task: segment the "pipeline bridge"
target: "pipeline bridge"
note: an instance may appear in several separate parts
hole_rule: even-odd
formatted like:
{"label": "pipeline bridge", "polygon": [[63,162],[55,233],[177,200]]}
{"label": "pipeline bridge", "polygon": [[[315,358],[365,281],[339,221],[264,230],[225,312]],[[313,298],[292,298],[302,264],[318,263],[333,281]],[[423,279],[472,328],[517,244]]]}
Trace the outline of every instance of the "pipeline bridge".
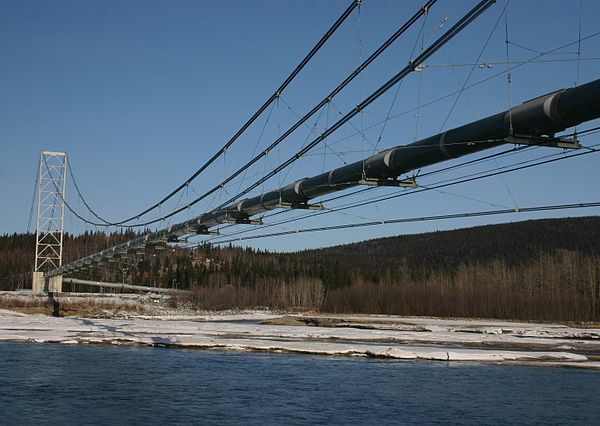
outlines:
{"label": "pipeline bridge", "polygon": [[[438,1],[427,0],[388,38],[326,95],[277,138],[217,184],[194,200],[155,219],[143,219],[178,194],[227,152],[252,125],[281,98],[286,89],[347,19],[361,7],[361,1],[355,0],[345,10],[284,81],[226,143],[192,175],[159,201],[128,218],[117,221],[105,219],[89,206],[76,185],[76,192],[95,219],[87,219],[65,199],[65,183],[68,178],[67,156],[64,152],[42,151],[39,165],[36,259],[32,288],[34,292],[61,292],[64,283],[104,287],[117,287],[145,291],[152,287],[103,282],[80,277],[102,266],[116,265],[132,257],[155,253],[173,246],[188,246],[189,237],[208,237],[220,244],[260,237],[282,235],[295,232],[311,232],[395,223],[535,211],[571,209],[600,206],[599,201],[491,210],[413,218],[400,218],[309,228],[293,231],[264,232],[257,236],[244,236],[244,230],[235,232],[235,225],[245,225],[264,229],[270,226],[264,219],[287,211],[304,210],[309,215],[319,215],[431,189],[419,183],[430,166],[449,161],[453,168],[526,149],[539,148],[555,149],[561,156],[545,155],[534,161],[518,163],[482,174],[437,184],[438,188],[598,152],[595,146],[582,145],[580,137],[598,132],[598,127],[569,131],[600,118],[600,79],[545,93],[484,118],[414,141],[393,146],[353,162],[267,190],[263,189],[266,182],[288,168],[368,108],[389,90],[398,86],[409,74],[423,72],[430,58],[493,6],[500,7],[500,17],[507,7],[490,0],[481,1],[428,45],[423,47],[406,65],[359,102],[287,159],[209,211],[74,260],[63,262],[63,240],[65,208],[82,221],[95,227],[144,228],[173,217],[214,194],[263,159],[325,107],[385,51],[412,27],[425,19]],[[350,194],[386,187],[391,189],[390,193],[327,211],[327,203]],[[493,149],[506,146],[505,152]],[[232,232],[221,234],[224,229]]]}

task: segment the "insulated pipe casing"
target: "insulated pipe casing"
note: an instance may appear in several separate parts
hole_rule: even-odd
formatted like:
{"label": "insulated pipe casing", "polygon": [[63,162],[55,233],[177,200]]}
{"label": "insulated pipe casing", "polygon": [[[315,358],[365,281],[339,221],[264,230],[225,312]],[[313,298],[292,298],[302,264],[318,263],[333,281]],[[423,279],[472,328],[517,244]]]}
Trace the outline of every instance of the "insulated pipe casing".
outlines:
{"label": "insulated pipe casing", "polygon": [[508,135],[504,125],[504,112],[475,122],[422,140],[408,145],[394,148],[390,154],[389,166],[393,176],[398,176],[404,173],[443,161],[497,146],[504,143],[503,138]]}
{"label": "insulated pipe casing", "polygon": [[512,125],[515,135],[524,134],[533,136],[550,135],[576,125],[582,122],[591,120],[600,116],[600,81],[597,80],[574,88],[560,90],[531,100],[511,109],[505,116],[508,126]]}
{"label": "insulated pipe casing", "polygon": [[357,162],[343,167],[326,172],[310,178],[307,178],[300,182],[300,189],[303,196],[310,199],[349,187],[357,184],[362,175],[362,162]]}
{"label": "insulated pipe casing", "polygon": [[291,204],[305,202],[307,198],[303,196],[300,191],[300,184],[303,180],[298,180],[298,181],[279,189],[267,192],[261,195],[243,200],[237,204],[237,208],[250,216],[269,210],[276,208],[281,203],[293,203]]}
{"label": "insulated pipe casing", "polygon": [[532,136],[550,135],[582,122],[600,117],[600,79],[575,88],[562,90],[535,98],[506,111],[407,145],[395,147],[378,153],[366,159],[312,177],[299,180],[290,185],[238,203],[237,208],[250,216],[275,208],[280,203],[302,203],[314,198],[357,185],[364,178],[384,179],[398,177],[404,173],[447,160],[460,157],[506,143],[505,138],[511,135]]}
{"label": "insulated pipe casing", "polygon": [[505,138],[512,135],[537,137],[543,135],[552,135],[574,125],[600,117],[600,79],[577,87],[558,91],[532,99],[505,112],[488,117],[411,144],[394,148],[390,165],[396,176],[400,174],[449,159],[463,156],[506,143]]}
{"label": "insulated pipe casing", "polygon": [[280,191],[280,195],[281,201],[294,204],[303,203],[309,199],[302,193],[302,183],[308,178],[304,178],[284,187]]}

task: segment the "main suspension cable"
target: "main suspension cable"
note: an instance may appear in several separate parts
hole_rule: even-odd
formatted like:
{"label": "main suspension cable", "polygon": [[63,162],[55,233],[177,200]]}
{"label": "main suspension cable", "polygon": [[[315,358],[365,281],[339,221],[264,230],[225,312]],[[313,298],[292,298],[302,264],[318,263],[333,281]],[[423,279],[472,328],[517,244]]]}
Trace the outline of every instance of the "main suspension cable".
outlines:
{"label": "main suspension cable", "polygon": [[[536,55],[526,60],[511,62],[512,66],[507,70],[505,70],[484,78],[465,87],[465,90],[469,90],[501,76],[508,72],[526,65],[543,61],[537,61],[537,59],[546,55],[554,54],[560,50],[570,46],[576,45],[578,42],[577,40],[559,46],[550,50],[543,52],[535,52]],[[420,108],[428,107],[441,102],[458,94],[461,90],[457,90],[434,99],[423,104],[419,107],[414,107],[393,115],[388,119],[395,119],[408,114],[414,112]],[[334,145],[360,134],[356,132],[331,142],[330,145]],[[382,125],[387,120],[382,120],[372,124],[365,128],[366,131]],[[598,31],[582,38],[581,40],[584,41],[600,36],[600,31]],[[471,66],[474,64],[463,64],[461,66]],[[428,66],[424,64],[426,69]]]}
{"label": "main suspension cable", "polygon": [[[114,222],[109,221],[98,216],[89,206],[86,201],[81,199],[92,214],[104,223],[97,224],[86,222],[98,226],[118,226],[139,218],[159,207],[187,186],[222,155],[262,114],[280,95],[321,48],[333,34],[360,4],[361,0],[353,0],[348,7],[316,44],[279,87],[248,120],[218,151],[184,182],[159,201],[141,212],[126,219],[120,221]],[[151,222],[135,225],[130,225],[127,227],[141,227],[167,218],[163,217]],[[80,192],[76,192],[81,196]]]}
{"label": "main suspension cable", "polygon": [[[147,226],[173,216],[192,206],[221,189],[267,154],[322,108],[326,105],[356,77],[416,22],[419,18],[427,13],[429,9],[438,0],[429,0],[422,7],[373,53],[327,96],[269,146],[247,163],[217,185],[192,201],[188,204],[158,218],[134,225],[122,225],[125,221],[117,223],[123,227],[131,228]],[[492,0],[485,0],[469,13],[477,16],[484,11],[480,10],[483,3],[491,4]],[[474,16],[470,19],[462,19],[455,27],[463,28],[475,18]],[[113,224],[105,223],[96,223],[84,220],[86,223],[98,226],[109,226]],[[338,122],[336,127],[328,129],[330,134],[342,126]],[[278,170],[273,170],[268,173],[269,178],[278,173],[282,168]],[[253,189],[259,186],[268,179],[264,179],[253,185]],[[417,66],[416,59],[409,66],[410,70]],[[448,40],[456,34],[444,34]],[[236,195],[237,198],[250,191],[246,191]],[[376,97],[361,107],[364,107],[376,99]],[[419,58],[426,59],[423,53]],[[430,52],[427,57],[440,47]],[[307,152],[312,146],[303,150]],[[162,205],[158,202],[157,206]]]}
{"label": "main suspension cable", "polygon": [[296,161],[318,144],[341,127],[385,93],[417,68],[421,64],[460,32],[494,3],[494,0],[483,0],[458,21],[458,22],[404,68],[375,91],[344,116],[340,119],[304,148],[291,157],[272,171],[240,193],[221,204],[218,208],[221,208],[237,200],[259,186]]}

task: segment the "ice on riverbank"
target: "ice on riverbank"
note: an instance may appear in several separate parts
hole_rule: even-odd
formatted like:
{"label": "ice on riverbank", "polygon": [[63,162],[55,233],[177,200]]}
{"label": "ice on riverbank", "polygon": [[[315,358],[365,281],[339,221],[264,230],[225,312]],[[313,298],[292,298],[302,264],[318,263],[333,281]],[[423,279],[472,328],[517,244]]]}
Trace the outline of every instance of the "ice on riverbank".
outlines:
{"label": "ice on riverbank", "polygon": [[[600,368],[600,329],[582,329],[556,324],[543,324],[501,321],[463,320],[386,316],[313,316],[309,318],[301,315],[286,317],[299,325],[279,325],[274,313],[255,311],[237,313],[197,315],[191,318],[173,317],[119,319],[59,318],[37,315],[24,315],[0,310],[0,341],[81,344],[139,345],[251,351],[285,352],[330,355],[368,356],[398,359],[420,359],[446,361],[505,362],[555,366],[575,366],[585,368]],[[321,325],[311,327],[305,323]],[[259,323],[266,320],[272,324]]]}

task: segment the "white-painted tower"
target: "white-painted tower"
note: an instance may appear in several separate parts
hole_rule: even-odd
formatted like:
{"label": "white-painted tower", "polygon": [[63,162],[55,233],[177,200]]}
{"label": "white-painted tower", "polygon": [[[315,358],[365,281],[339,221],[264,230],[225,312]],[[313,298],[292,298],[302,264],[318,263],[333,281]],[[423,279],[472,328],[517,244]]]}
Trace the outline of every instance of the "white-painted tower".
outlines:
{"label": "white-painted tower", "polygon": [[[40,156],[37,198],[38,196],[36,238],[36,246],[35,269],[33,275],[32,292],[41,294],[44,290],[44,273],[62,266],[64,218],[64,203],[67,163],[67,155],[63,152],[41,151]],[[62,276],[50,280],[48,291],[60,292],[62,285]]]}

